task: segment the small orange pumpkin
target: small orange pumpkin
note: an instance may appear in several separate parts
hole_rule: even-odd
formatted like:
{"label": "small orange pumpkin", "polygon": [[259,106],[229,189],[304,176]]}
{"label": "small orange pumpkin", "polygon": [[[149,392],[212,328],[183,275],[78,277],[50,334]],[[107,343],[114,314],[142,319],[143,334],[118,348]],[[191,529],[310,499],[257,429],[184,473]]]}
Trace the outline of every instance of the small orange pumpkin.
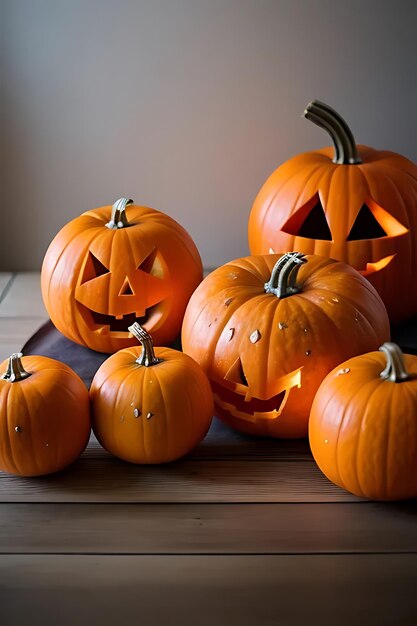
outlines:
{"label": "small orange pumpkin", "polygon": [[0,371],[4,372],[0,378],[0,470],[23,476],[36,476],[57,472],[72,463],[82,452],[87,444],[91,430],[88,391],[81,379],[67,365],[50,358],[39,356],[23,356],[19,353],[15,353],[0,366]]}
{"label": "small orange pumpkin", "polygon": [[90,391],[93,419],[93,430],[101,445],[112,454],[126,461],[141,464],[165,463],[179,458],[191,451],[205,436],[211,423],[213,412],[213,399],[208,379],[198,364],[190,357],[178,351],[167,348],[153,348],[151,337],[139,324],[135,323],[128,329],[143,346],[124,349],[108,358],[95,374]]}
{"label": "small orange pumpkin", "polygon": [[93,350],[111,353],[135,343],[135,338],[126,330],[136,319],[153,335],[157,345],[171,343],[180,332],[183,315],[189,298],[202,278],[202,263],[196,247],[188,233],[175,221],[163,213],[147,207],[134,205],[132,200],[121,198],[112,207],[107,206],[86,212],[63,227],[49,246],[42,267],[41,284],[44,303],[54,325],[68,338]]}
{"label": "small orange pumpkin", "polygon": [[279,437],[306,437],[309,412],[314,396],[322,380],[333,367],[351,356],[376,348],[389,337],[389,322],[385,308],[379,296],[369,283],[348,265],[326,258],[292,253],[284,255],[254,256],[235,260],[215,270],[200,285],[191,298],[184,319],[182,333],[182,349],[200,363],[210,379],[215,398],[215,414],[236,429],[252,434]]}
{"label": "small orange pumpkin", "polygon": [[352,358],[334,369],[325,379],[319,389],[312,406],[309,427],[309,436],[312,453],[322,472],[335,484],[356,495],[377,500],[399,500],[417,497],[417,356],[403,355],[397,344],[384,343],[378,352],[373,352]]}
{"label": "small orange pumpkin", "polygon": [[388,311],[391,321],[396,322],[417,313],[417,290],[413,288],[417,264],[417,166],[401,155],[386,151],[378,151],[363,145],[356,146],[352,132],[339,114],[326,104],[316,101],[307,106],[303,116],[329,133],[334,144],[334,150],[329,147],[295,156],[275,170],[259,191],[252,208],[249,221],[249,246],[252,254],[265,254],[271,251],[298,250],[307,254],[316,254],[331,257],[350,264],[371,282],[382,298]]}

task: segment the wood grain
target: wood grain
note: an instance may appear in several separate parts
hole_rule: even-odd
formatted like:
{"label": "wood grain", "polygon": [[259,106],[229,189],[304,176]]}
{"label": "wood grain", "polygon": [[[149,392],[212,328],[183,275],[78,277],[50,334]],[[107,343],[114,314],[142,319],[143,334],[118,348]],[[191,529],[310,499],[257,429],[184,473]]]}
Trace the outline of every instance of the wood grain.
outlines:
{"label": "wood grain", "polygon": [[226,461],[184,460],[162,466],[134,466],[110,457],[108,458],[79,461],[63,472],[45,477],[28,479],[0,474],[0,502],[101,502],[105,503],[190,502],[243,502],[341,502],[360,501],[360,499],[335,486],[327,480],[314,463],[304,461],[296,462],[287,461],[277,462],[248,461],[236,460]]}
{"label": "wood grain", "polygon": [[220,625],[304,626],[308,624],[324,626],[351,626],[355,624],[371,626],[408,626],[417,623],[417,604],[415,600],[415,588],[417,580],[417,555],[241,556],[65,556],[3,555],[0,561],[0,602],[2,623],[8,626],[57,624],[64,626],[131,624],[139,623],[143,626],[156,626],[160,624],[209,626]]}
{"label": "wood grain", "polygon": [[[295,461],[301,460],[314,462],[307,439],[282,440],[247,436],[231,429],[214,417],[210,430],[202,442],[188,455],[187,459],[224,460],[239,459],[243,460],[278,461],[290,460]],[[80,460],[89,460],[99,458],[108,458],[109,454],[102,448],[92,433],[89,445]]]}
{"label": "wood grain", "polygon": [[14,275],[10,272],[0,272],[0,303],[4,298],[7,293],[7,291],[5,294],[5,291],[8,286],[10,287],[10,282]]}
{"label": "wood grain", "polygon": [[5,296],[1,303],[0,310],[0,317],[29,317],[33,318],[37,317],[45,321],[48,317],[42,299],[40,287],[40,272],[21,272],[16,275]]}
{"label": "wood grain", "polygon": [[417,503],[387,505],[374,503],[306,504],[209,505],[199,504],[142,505],[76,504],[9,504],[0,504],[0,553],[9,554],[35,553],[54,554],[265,554],[370,553],[417,552]]}

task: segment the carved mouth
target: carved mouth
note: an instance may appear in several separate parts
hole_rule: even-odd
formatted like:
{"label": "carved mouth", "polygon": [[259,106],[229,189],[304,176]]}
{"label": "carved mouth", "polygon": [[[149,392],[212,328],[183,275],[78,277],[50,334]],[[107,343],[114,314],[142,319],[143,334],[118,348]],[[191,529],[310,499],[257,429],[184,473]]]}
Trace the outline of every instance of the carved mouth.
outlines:
{"label": "carved mouth", "polygon": [[253,422],[259,419],[275,419],[280,416],[288,399],[289,394],[294,387],[301,387],[301,374],[299,369],[292,377],[292,384],[284,390],[268,399],[264,400],[254,397],[246,400],[247,396],[238,393],[213,381],[211,382],[215,403],[219,407],[227,411],[234,416],[244,420]]}
{"label": "carved mouth", "polygon": [[84,305],[78,302],[79,309],[86,323],[90,329],[99,334],[105,334],[110,333],[116,338],[125,338],[132,335],[127,329],[135,322],[143,326],[154,326],[161,316],[162,312],[157,304],[145,310],[145,315],[138,315],[137,312],[118,316],[114,316],[95,312]]}
{"label": "carved mouth", "polygon": [[[395,253],[382,258],[379,261],[366,263],[366,267],[363,269],[357,269],[358,272],[365,277],[380,271],[389,265],[390,263],[396,255]],[[269,248],[269,254],[275,254],[274,250],[271,248]]]}
{"label": "carved mouth", "polygon": [[389,265],[389,264],[397,254],[393,254],[382,258],[378,261],[374,262],[367,262],[365,269],[358,270],[360,274],[366,277],[372,274],[380,271]]}

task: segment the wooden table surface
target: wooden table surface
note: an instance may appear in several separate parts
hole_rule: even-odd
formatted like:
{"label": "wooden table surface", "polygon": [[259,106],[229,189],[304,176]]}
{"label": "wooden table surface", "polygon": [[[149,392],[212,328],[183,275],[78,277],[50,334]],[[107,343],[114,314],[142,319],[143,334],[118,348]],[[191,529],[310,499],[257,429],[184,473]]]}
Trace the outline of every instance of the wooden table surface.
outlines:
{"label": "wooden table surface", "polygon": [[[75,626],[86,624],[197,625],[315,625],[417,625],[417,502],[394,504],[371,503],[355,497],[329,483],[316,467],[305,441],[270,441],[240,436],[215,420],[208,436],[188,458],[162,467],[136,467],[110,457],[93,438],[85,453],[72,467],[57,475],[35,479],[22,479],[0,474],[0,626],[28,625]],[[0,274],[0,359],[19,349],[47,318],[40,298],[38,273]]]}

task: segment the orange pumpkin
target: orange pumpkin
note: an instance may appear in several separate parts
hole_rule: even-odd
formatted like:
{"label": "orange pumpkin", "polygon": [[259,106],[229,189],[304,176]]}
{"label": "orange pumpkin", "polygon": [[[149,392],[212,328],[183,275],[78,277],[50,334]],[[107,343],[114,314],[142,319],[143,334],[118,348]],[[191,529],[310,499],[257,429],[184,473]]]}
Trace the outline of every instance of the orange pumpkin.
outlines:
{"label": "orange pumpkin", "polygon": [[53,323],[67,338],[97,351],[110,352],[135,344],[135,339],[126,329],[135,321],[139,321],[153,336],[157,344],[171,343],[179,333],[183,315],[190,296],[202,278],[202,266],[200,256],[191,238],[179,224],[166,215],[150,208],[133,205],[131,200],[122,198],[113,205],[86,212],[63,227],[51,243],[44,259],[41,278],[42,293],[45,305]]}
{"label": "orange pumpkin", "polygon": [[93,416],[93,430],[102,446],[114,455],[126,461],[141,464],[165,463],[179,458],[191,451],[205,436],[211,423],[213,412],[213,399],[208,379],[198,364],[187,355],[169,348],[153,348],[151,336],[135,322],[128,330],[143,346],[127,348],[111,356],[101,365],[92,382],[90,393]]}
{"label": "orange pumpkin", "polygon": [[314,457],[321,470],[331,481],[356,495],[378,500],[397,500],[417,497],[417,356],[403,355],[397,344],[385,343],[378,352],[373,352],[352,358],[336,368],[326,377],[319,389],[312,406],[309,427],[310,446]]}
{"label": "orange pumpkin", "polygon": [[417,313],[417,290],[412,289],[417,265],[417,166],[402,156],[389,151],[378,151],[366,146],[356,146],[352,133],[344,120],[328,105],[315,101],[307,106],[304,116],[328,132],[334,144],[334,150],[330,147],[298,155],[281,165],[267,180],[256,197],[249,219],[249,245],[252,254],[265,254],[271,251],[298,250],[308,254],[317,254],[341,260],[351,265],[370,281],[382,297],[392,321],[397,322]]}
{"label": "orange pumpkin", "polygon": [[19,353],[15,353],[0,366],[0,452],[0,470],[23,476],[36,476],[57,472],[70,464],[81,454],[88,442],[91,427],[90,420],[88,391],[81,379],[65,364],[50,358],[39,356],[23,356]]}
{"label": "orange pumpkin", "polygon": [[216,415],[238,430],[252,434],[280,437],[307,437],[307,424],[312,401],[319,385],[330,370],[350,356],[376,348],[389,337],[389,323],[385,307],[375,290],[351,266],[326,258],[292,253],[283,255],[253,256],[233,261],[217,269],[205,279],[192,296],[186,311],[182,332],[182,349],[200,363],[210,379],[214,395]]}

